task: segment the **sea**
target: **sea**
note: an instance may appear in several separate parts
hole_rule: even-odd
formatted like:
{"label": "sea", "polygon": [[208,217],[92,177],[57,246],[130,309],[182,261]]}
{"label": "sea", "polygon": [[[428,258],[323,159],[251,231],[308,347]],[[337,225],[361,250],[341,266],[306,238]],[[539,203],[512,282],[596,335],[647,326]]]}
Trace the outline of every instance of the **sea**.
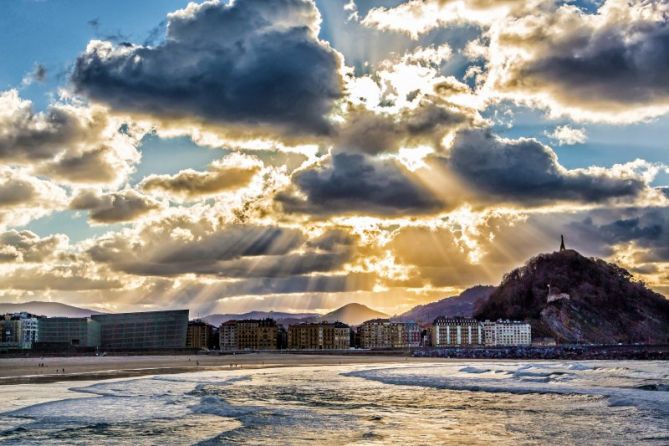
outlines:
{"label": "sea", "polygon": [[392,445],[669,445],[669,363],[624,361],[462,361],[434,363],[401,363],[236,369],[91,382],[3,386],[0,404],[0,445]]}

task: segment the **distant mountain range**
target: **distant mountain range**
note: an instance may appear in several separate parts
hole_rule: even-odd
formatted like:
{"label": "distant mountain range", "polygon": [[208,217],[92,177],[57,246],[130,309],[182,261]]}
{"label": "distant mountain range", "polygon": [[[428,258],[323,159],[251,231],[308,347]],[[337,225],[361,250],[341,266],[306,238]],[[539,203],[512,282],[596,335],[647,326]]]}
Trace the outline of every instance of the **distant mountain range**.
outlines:
{"label": "distant mountain range", "polygon": [[503,319],[525,320],[531,323],[534,335],[554,337],[562,342],[609,343],[633,343],[638,342],[669,343],[669,301],[665,297],[646,288],[644,284],[634,280],[631,274],[623,268],[599,259],[587,258],[572,249],[537,256],[529,260],[526,265],[507,274],[500,285],[476,314],[479,319]]}
{"label": "distant mountain range", "polygon": [[215,314],[206,316],[201,319],[215,326],[219,326],[222,323],[231,320],[256,319],[272,318],[280,324],[286,326],[299,323],[308,322],[334,322],[338,321],[343,322],[349,325],[358,325],[367,320],[377,318],[388,318],[388,315],[374,310],[364,305],[356,303],[352,303],[343,306],[329,313],[322,315],[315,313],[297,313],[256,311],[240,314]]}
{"label": "distant mountain range", "polygon": [[408,311],[393,318],[402,321],[414,321],[423,324],[431,323],[439,316],[454,317],[458,316],[465,317],[473,317],[477,309],[486,302],[496,287],[478,285],[463,291],[460,295],[445,298],[438,301],[427,304],[417,306]]}
{"label": "distant mountain range", "polygon": [[298,323],[308,319],[318,318],[320,315],[316,313],[296,313],[265,311],[254,311],[240,314],[216,314],[208,315],[200,319],[214,326],[218,326],[224,322],[231,320],[260,319],[272,318],[281,324],[288,325],[292,323]]}
{"label": "distant mountain range", "polygon": [[[239,314],[214,314],[199,318],[217,327],[224,322],[235,319],[258,319],[271,318],[283,325],[288,325],[303,322],[314,322],[327,321],[331,322],[340,321],[350,325],[358,325],[367,320],[377,318],[388,318],[386,314],[376,311],[362,304],[352,303],[324,315],[316,313],[297,313],[266,311],[255,311]],[[9,313],[14,313],[23,311],[38,315],[50,317],[87,317],[91,315],[103,313],[56,302],[32,301],[23,303],[0,303],[0,314]]]}
{"label": "distant mountain range", "polygon": [[23,311],[37,315],[41,315],[49,317],[87,317],[96,314],[103,314],[99,312],[55,302],[31,301],[23,303],[0,303],[0,314],[21,312]]}

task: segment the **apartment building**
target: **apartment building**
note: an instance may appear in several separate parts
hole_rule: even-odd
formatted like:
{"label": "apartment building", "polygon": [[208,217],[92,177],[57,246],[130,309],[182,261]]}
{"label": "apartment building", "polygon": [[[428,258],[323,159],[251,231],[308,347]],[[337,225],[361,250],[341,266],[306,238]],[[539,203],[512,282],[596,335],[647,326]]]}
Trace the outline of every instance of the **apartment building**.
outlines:
{"label": "apartment building", "polygon": [[432,345],[435,347],[458,346],[475,346],[484,344],[484,329],[483,324],[475,319],[469,318],[455,318],[437,317],[433,323],[432,336]]}
{"label": "apartment building", "polygon": [[531,328],[530,324],[522,321],[499,320],[494,322],[488,321],[483,322],[485,341],[485,346],[516,346],[531,345],[532,341],[531,334]]}
{"label": "apartment building", "polygon": [[358,327],[358,331],[360,339],[360,345],[362,348],[373,349],[392,348],[391,335],[391,322],[387,319],[373,319],[364,322],[363,324]]}
{"label": "apartment building", "polygon": [[338,322],[331,323],[325,322],[320,323],[305,323],[290,325],[288,329],[288,348],[293,349],[308,349],[323,350],[346,349],[350,348],[351,332],[350,327],[344,323]]}
{"label": "apartment building", "polygon": [[37,340],[38,328],[38,322],[41,317],[36,316],[26,312],[7,314],[0,316],[0,349],[31,349],[33,345]]}
{"label": "apartment building", "polygon": [[220,350],[276,350],[278,339],[278,328],[276,322],[271,318],[260,320],[236,320],[228,321],[222,324],[219,329],[220,345]]}
{"label": "apartment building", "polygon": [[214,341],[214,334],[215,328],[211,325],[201,320],[188,321],[186,341],[186,347],[190,348],[205,349],[209,349],[213,347]]}
{"label": "apartment building", "polygon": [[421,335],[422,331],[419,325],[414,322],[392,322],[390,325],[390,330],[391,348],[408,348],[419,347],[421,344]]}

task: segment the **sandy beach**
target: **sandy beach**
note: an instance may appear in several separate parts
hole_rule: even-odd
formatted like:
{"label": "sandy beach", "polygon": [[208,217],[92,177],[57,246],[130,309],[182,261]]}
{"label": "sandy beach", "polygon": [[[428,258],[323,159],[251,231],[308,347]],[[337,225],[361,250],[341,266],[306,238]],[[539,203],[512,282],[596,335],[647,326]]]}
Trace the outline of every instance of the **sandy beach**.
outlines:
{"label": "sandy beach", "polygon": [[[186,373],[196,371],[250,368],[325,365],[341,365],[398,362],[439,362],[448,360],[431,358],[416,358],[392,355],[338,355],[252,353],[248,354],[228,355],[128,356],[106,356],[102,357],[88,356],[79,357],[11,358],[0,359],[0,385],[31,384],[69,381],[96,380],[162,374]],[[44,363],[44,367],[40,367],[39,363]]]}

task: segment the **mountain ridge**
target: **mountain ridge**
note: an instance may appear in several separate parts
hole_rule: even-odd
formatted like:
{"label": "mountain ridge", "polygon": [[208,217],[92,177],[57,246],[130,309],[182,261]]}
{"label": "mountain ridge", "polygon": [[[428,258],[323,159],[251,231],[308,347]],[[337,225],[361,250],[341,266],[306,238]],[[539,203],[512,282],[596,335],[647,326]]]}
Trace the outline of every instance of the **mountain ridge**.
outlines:
{"label": "mountain ridge", "polygon": [[221,325],[221,323],[231,320],[258,319],[272,318],[281,323],[280,321],[291,320],[299,321],[309,319],[316,318],[320,316],[318,313],[296,313],[267,311],[251,311],[251,312],[235,314],[234,313],[214,314],[207,315],[198,319],[202,320],[215,326]]}
{"label": "mountain ridge", "polygon": [[357,303],[349,303],[318,318],[322,322],[343,322],[349,325],[357,326],[368,320],[379,318],[389,318],[389,315],[386,314],[373,309],[363,304]]}
{"label": "mountain ridge", "polygon": [[461,294],[444,298],[440,300],[429,303],[416,306],[409,310],[393,318],[400,321],[414,321],[420,324],[428,323],[432,323],[435,318],[439,316],[453,317],[457,316],[468,317],[473,317],[479,306],[485,302],[496,288],[496,287],[488,285],[477,285],[464,290]]}
{"label": "mountain ridge", "polygon": [[0,303],[0,314],[11,313],[15,313],[24,311],[36,315],[51,317],[87,317],[91,315],[104,313],[57,302],[39,301],[29,301],[20,303]]}
{"label": "mountain ridge", "polygon": [[297,313],[266,311],[255,311],[239,314],[217,314],[209,315],[199,318],[213,325],[218,326],[222,323],[229,320],[257,319],[272,318],[282,325],[287,325],[307,322],[311,323],[316,322],[343,322],[349,325],[358,325],[367,320],[377,318],[388,318],[388,315],[373,309],[363,304],[355,303],[350,303],[329,312],[323,315],[316,313]]}

